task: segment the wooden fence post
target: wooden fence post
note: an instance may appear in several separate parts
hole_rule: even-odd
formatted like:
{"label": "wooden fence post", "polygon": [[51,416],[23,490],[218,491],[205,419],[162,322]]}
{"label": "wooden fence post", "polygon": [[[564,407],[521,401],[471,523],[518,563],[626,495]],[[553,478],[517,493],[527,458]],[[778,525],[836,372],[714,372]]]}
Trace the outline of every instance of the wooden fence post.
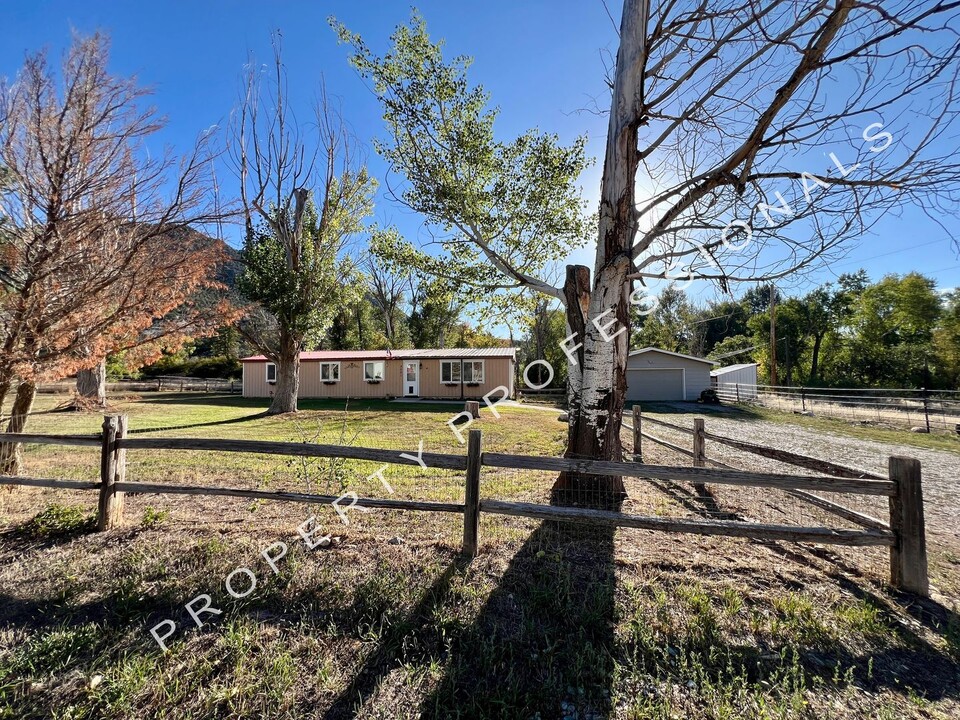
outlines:
{"label": "wooden fence post", "polygon": [[897,493],[889,497],[890,526],[895,536],[895,542],[890,549],[891,585],[895,588],[929,598],[929,586],[923,503],[921,481],[921,463],[914,458],[891,456],[889,460],[889,477],[897,486]]}
{"label": "wooden fence post", "polygon": [[480,484],[482,441],[482,434],[480,430],[469,430],[466,474],[464,520],[464,525],[462,551],[464,555],[470,558],[476,557],[478,551],[480,508]]}
{"label": "wooden fence post", "polygon": [[[693,432],[693,462],[695,467],[705,467],[705,422],[703,418],[695,418]],[[700,493],[705,493],[706,489],[704,484],[699,483],[695,483],[694,488]]]}
{"label": "wooden fence post", "polygon": [[103,437],[101,449],[101,469],[100,476],[101,482],[98,507],[97,526],[98,531],[110,530],[118,526],[122,520],[124,504],[124,493],[114,489],[115,483],[125,481],[125,450],[116,448],[116,441],[126,436],[128,419],[126,415],[105,416],[103,426]]}
{"label": "wooden fence post", "polygon": [[641,425],[641,410],[639,404],[634,404],[632,408],[633,434],[633,458],[635,462],[643,463]]}

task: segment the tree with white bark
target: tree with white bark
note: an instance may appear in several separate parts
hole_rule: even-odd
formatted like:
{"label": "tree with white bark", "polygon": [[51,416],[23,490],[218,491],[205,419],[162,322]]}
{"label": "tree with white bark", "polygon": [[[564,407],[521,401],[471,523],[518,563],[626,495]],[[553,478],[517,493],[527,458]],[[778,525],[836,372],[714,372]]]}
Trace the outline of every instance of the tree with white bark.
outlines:
{"label": "tree with white bark", "polygon": [[341,115],[322,87],[309,134],[298,122],[291,101],[278,37],[274,39],[274,61],[268,73],[252,62],[248,64],[239,108],[235,110],[230,154],[239,180],[246,233],[237,288],[253,305],[238,327],[247,339],[277,366],[277,380],[268,414],[297,412],[300,353],[320,341],[339,307],[353,300],[360,287],[356,264],[347,252],[351,240],[364,229],[363,220],[372,213],[376,184],[360,161]]}
{"label": "tree with white bark", "polygon": [[[425,272],[456,273],[462,285],[528,287],[563,301],[571,334],[569,456],[620,459],[630,301],[643,302],[632,287],[670,278],[708,280],[725,289],[732,283],[767,281],[821,266],[866,232],[882,213],[916,203],[931,215],[956,207],[960,165],[953,135],[957,113],[958,3],[894,2],[881,5],[853,0],[775,0],[761,5],[749,0],[649,3],[645,0],[625,0],[619,30],[619,46],[613,70],[594,269],[570,266],[563,288],[542,281],[536,262],[546,252],[567,252],[575,197],[569,191],[584,161],[529,132],[512,143],[497,142],[485,91],[467,83],[465,58],[444,63],[441,44],[431,43],[420,17],[395,32],[391,54],[377,58],[357,36],[336,25],[341,38],[355,47],[352,62],[371,83],[383,106],[389,136],[377,148],[408,184],[400,199],[423,215],[443,234],[438,252],[399,248]],[[537,192],[568,203],[527,202],[530,245],[516,229],[515,197],[538,199]],[[510,148],[532,150],[519,162],[504,162]],[[618,483],[572,478],[617,493]]]}

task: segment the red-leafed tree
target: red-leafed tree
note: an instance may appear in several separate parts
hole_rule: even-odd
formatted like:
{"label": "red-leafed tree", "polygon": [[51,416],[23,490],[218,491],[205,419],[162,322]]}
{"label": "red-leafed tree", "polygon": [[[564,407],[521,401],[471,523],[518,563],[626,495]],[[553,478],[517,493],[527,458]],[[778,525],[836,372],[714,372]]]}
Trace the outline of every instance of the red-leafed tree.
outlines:
{"label": "red-leafed tree", "polygon": [[[204,136],[185,158],[147,153],[142,143],[162,127],[162,119],[142,102],[149,93],[132,78],[115,77],[107,72],[108,42],[101,36],[77,37],[63,59],[58,77],[43,53],[28,57],[15,81],[0,88],[0,294],[0,405],[17,384],[6,432],[20,432],[24,428],[39,381],[57,379],[96,365],[108,354],[125,351],[129,360],[146,360],[193,337],[212,332],[230,312],[226,302],[211,302],[203,290],[216,290],[216,267],[224,258],[223,246],[191,230],[187,225],[207,222],[216,215],[208,174],[209,156]],[[14,445],[0,445],[0,473],[18,472],[20,462]]]}

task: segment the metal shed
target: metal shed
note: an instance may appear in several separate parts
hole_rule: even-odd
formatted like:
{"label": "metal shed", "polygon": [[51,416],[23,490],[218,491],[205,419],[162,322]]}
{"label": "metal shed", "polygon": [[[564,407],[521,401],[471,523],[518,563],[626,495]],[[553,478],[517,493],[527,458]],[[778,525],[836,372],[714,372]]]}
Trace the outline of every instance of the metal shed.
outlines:
{"label": "metal shed", "polygon": [[710,374],[713,385],[722,400],[735,401],[755,399],[757,395],[757,371],[758,365],[754,363],[746,363],[727,366],[715,369]]}
{"label": "metal shed", "polygon": [[672,401],[697,400],[702,390],[707,389],[711,386],[710,371],[713,361],[651,347],[630,352],[627,363],[627,401]]}

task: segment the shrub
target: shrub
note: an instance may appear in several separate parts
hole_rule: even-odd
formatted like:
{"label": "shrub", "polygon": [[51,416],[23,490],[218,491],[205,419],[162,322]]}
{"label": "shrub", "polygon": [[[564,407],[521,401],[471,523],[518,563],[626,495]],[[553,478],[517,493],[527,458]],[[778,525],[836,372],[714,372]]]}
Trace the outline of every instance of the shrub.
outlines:
{"label": "shrub", "polygon": [[51,538],[75,534],[92,530],[95,525],[95,518],[85,514],[84,508],[80,506],[52,504],[39,513],[27,523],[25,529],[31,536]]}

